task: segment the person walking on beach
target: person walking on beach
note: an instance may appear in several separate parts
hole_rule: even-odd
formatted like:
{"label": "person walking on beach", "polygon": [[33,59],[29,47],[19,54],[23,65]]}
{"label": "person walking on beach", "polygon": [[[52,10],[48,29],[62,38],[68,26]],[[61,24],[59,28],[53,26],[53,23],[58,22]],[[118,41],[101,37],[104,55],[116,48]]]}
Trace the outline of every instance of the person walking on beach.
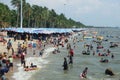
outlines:
{"label": "person walking on beach", "polygon": [[11,40],[10,38],[7,44],[7,49],[9,54],[9,50],[10,50],[12,46]]}
{"label": "person walking on beach", "polygon": [[63,70],[68,70],[68,65],[67,60],[64,56],[64,59],[63,68],[64,66]]}

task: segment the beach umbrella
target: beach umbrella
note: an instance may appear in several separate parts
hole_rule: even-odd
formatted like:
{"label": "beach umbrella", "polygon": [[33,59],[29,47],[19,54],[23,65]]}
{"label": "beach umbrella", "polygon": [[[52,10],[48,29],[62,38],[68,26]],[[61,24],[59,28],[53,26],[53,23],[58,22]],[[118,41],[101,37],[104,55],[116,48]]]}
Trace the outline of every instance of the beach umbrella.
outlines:
{"label": "beach umbrella", "polygon": [[22,33],[26,31],[22,28],[18,28],[14,31],[17,32]]}

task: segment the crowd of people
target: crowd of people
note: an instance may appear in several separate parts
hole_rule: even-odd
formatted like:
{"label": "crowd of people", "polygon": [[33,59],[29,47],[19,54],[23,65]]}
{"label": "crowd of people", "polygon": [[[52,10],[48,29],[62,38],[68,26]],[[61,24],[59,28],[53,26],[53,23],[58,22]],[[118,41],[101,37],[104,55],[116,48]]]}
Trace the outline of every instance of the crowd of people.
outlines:
{"label": "crowd of people", "polygon": [[[51,45],[49,46],[55,47],[62,46],[62,48],[64,43],[67,39],[66,36],[69,37],[70,33],[69,35],[61,34],[56,36],[52,35],[51,35],[44,40],[41,38],[42,36],[40,38],[34,39],[28,39],[28,37],[27,37],[23,40],[17,39],[16,34],[14,34],[16,35],[11,38],[9,38],[5,37],[6,42],[3,42],[3,45],[1,41],[1,44],[3,46],[7,48],[3,50],[5,50],[6,51],[2,51],[5,53],[1,53],[0,56],[0,79],[2,80],[6,80],[7,78],[6,74],[9,73],[14,72],[14,66],[17,65],[13,63],[16,61],[17,61],[21,63],[21,66],[23,66],[23,70],[27,71],[31,70],[35,70],[38,66],[31,61],[29,66],[26,61],[26,59],[27,56],[38,56],[42,57],[44,53],[45,47]],[[36,50],[40,50],[39,51],[37,54]],[[31,52],[27,50],[32,50],[32,52]]]}
{"label": "crowd of people", "polygon": [[[80,36],[75,37],[71,39],[71,43],[69,43],[69,40],[66,47],[68,51],[68,56],[66,57],[64,57],[63,68],[63,70],[68,70],[69,68],[69,64],[73,64],[73,56],[75,59],[74,54],[75,54],[74,51],[75,47],[76,49],[76,44],[77,42],[81,42],[84,43],[83,47],[83,51],[81,52],[83,55],[87,55],[87,56],[91,55],[100,57],[102,59],[98,60],[98,62],[103,63],[108,63],[110,62],[109,58],[113,59],[115,58],[115,54],[111,51],[110,51],[113,47],[110,46],[113,45],[111,46],[115,45],[114,49],[117,45],[118,48],[118,44],[117,44],[113,42],[111,44],[111,42],[109,43],[107,38],[107,40],[103,39],[98,39],[97,36],[92,35],[94,36],[93,38],[89,40],[84,40],[86,39],[79,40],[82,39],[78,37]],[[80,73],[80,78],[87,78],[87,74],[88,68],[86,65],[85,68],[81,74]],[[106,69],[108,73],[107,74],[105,70],[105,74],[108,75],[113,76],[114,72],[112,70]],[[106,44],[109,46],[104,46],[104,44]],[[69,57],[68,59],[66,58]]]}
{"label": "crowd of people", "polygon": [[[6,80],[6,76],[5,74],[10,71],[14,71],[14,68],[13,68],[15,64],[14,65],[14,60],[18,59],[20,61],[21,65],[25,71],[34,70],[38,67],[37,65],[32,62],[28,66],[26,63],[26,57],[27,55],[38,56],[42,57],[44,55],[44,51],[46,47],[46,46],[51,45],[56,48],[52,53],[54,54],[62,52],[59,50],[59,46],[64,47],[66,47],[67,52],[68,52],[66,56],[64,57],[64,61],[62,66],[63,68],[63,70],[68,71],[69,69],[69,65],[73,65],[74,63],[75,54],[74,50],[76,47],[76,43],[78,42],[82,42],[83,44],[83,52],[82,51],[79,53],[84,53],[83,54],[88,56],[90,55],[97,56],[101,57],[101,61],[100,59],[99,62],[104,63],[109,63],[109,59],[108,55],[109,57],[110,55],[113,60],[115,57],[114,52],[113,54],[110,50],[111,47],[108,46],[107,48],[103,47],[105,46],[103,45],[106,40],[100,39],[98,41],[98,39],[94,37],[93,40],[89,40],[91,41],[91,44],[87,43],[85,40],[85,39],[80,40],[78,37],[69,37],[72,35],[59,35],[55,37],[48,37],[44,40],[43,40],[40,38],[39,38],[35,40],[28,40],[26,37],[26,39],[21,41],[16,39],[17,38],[12,39],[8,39],[5,45],[7,50],[8,51],[1,54],[0,55],[0,77],[2,80]],[[80,77],[85,78],[87,78],[88,67],[86,65],[85,68],[80,74]],[[33,49],[33,50],[30,55],[28,52],[28,49]],[[36,49],[39,49],[39,53],[36,53]],[[14,46],[18,46],[16,47],[18,48],[14,48]],[[14,44],[14,43],[18,43],[15,45]],[[70,41],[71,39],[71,43]],[[112,44],[113,46],[113,43]]]}

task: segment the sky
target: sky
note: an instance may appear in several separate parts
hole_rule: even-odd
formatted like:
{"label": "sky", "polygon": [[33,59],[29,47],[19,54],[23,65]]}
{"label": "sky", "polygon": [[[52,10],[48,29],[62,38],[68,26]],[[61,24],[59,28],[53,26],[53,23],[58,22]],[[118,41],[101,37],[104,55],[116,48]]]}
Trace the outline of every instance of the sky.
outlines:
{"label": "sky", "polygon": [[[27,0],[25,1],[31,4],[31,5],[35,4],[36,5],[43,6],[44,8],[44,6],[48,7],[49,10],[54,9],[57,14],[63,13],[67,18],[71,18],[76,21],[78,21],[88,26],[98,26],[102,27],[100,26],[109,27],[120,27],[120,0]],[[12,0],[0,0],[0,2],[3,2],[8,5],[12,8],[10,1]]]}

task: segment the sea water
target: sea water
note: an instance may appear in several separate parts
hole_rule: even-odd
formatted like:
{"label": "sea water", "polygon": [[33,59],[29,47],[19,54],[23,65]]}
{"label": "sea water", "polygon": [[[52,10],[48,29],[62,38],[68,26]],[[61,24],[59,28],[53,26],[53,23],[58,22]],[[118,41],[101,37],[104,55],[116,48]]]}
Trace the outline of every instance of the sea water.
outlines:
{"label": "sea water", "polygon": [[[20,62],[18,65],[17,63],[18,70],[19,71],[13,74],[15,75],[11,76],[16,80],[29,80],[31,76],[35,74],[44,67],[45,67],[45,65],[50,61],[43,59],[49,56],[49,52],[50,54],[53,50],[54,51],[55,48],[53,47],[49,47],[51,48],[47,48],[44,50],[44,54],[43,57],[38,56],[30,57],[29,57],[25,59],[26,63],[26,65],[30,66],[31,63],[35,63],[33,64],[37,65],[38,69],[37,70],[25,71],[24,72],[23,66],[21,66]],[[28,52],[29,52],[29,51],[28,50]]]}
{"label": "sea water", "polygon": [[[98,61],[102,58],[100,56],[99,58],[96,52],[95,56],[92,55],[92,51],[90,55],[83,55],[81,54],[84,49],[85,51],[84,44],[85,43],[92,43],[91,40],[92,39],[88,39],[83,41],[79,41],[74,45],[77,47],[73,48],[74,50],[73,65],[69,65],[69,69],[68,71],[64,71],[62,66],[64,61],[64,56],[65,58],[66,56],[68,61],[70,59],[67,56],[68,54],[68,52],[65,47],[60,48],[60,53],[55,54],[49,53],[49,57],[48,55],[47,57],[42,59],[40,58],[38,58],[38,65],[40,65],[42,68],[39,70],[32,72],[27,72],[20,76],[20,80],[80,80],[80,76],[79,75],[81,74],[85,67],[89,67],[88,68],[87,80],[119,80],[120,78],[120,44],[119,44],[118,43],[119,47],[113,48],[109,48],[110,45],[108,44],[111,42],[118,42],[120,43],[120,33],[119,31],[120,29],[110,28],[103,28],[105,29],[100,28],[96,28],[92,29],[89,30],[93,30],[98,32],[98,34],[96,34],[104,37],[104,39],[108,39],[108,41],[102,43],[102,44],[106,49],[110,49],[111,53],[112,53],[116,56],[115,57],[114,59],[111,59],[110,55],[109,57],[105,57],[109,59],[109,62],[107,63],[101,63]],[[111,68],[115,74],[115,76],[108,76],[104,74],[106,68]],[[83,37],[80,35],[75,35],[80,39]],[[15,76],[22,74],[22,72],[18,72],[20,73],[18,75],[17,72]],[[72,44],[72,48],[73,46],[72,40],[69,42]],[[94,47],[97,45],[93,44]],[[18,79],[19,78],[15,79],[18,80]],[[37,61],[37,60],[33,60],[36,61]],[[42,65],[40,64],[43,63]],[[119,38],[117,38],[118,36]],[[45,65],[44,63],[45,61]]]}

